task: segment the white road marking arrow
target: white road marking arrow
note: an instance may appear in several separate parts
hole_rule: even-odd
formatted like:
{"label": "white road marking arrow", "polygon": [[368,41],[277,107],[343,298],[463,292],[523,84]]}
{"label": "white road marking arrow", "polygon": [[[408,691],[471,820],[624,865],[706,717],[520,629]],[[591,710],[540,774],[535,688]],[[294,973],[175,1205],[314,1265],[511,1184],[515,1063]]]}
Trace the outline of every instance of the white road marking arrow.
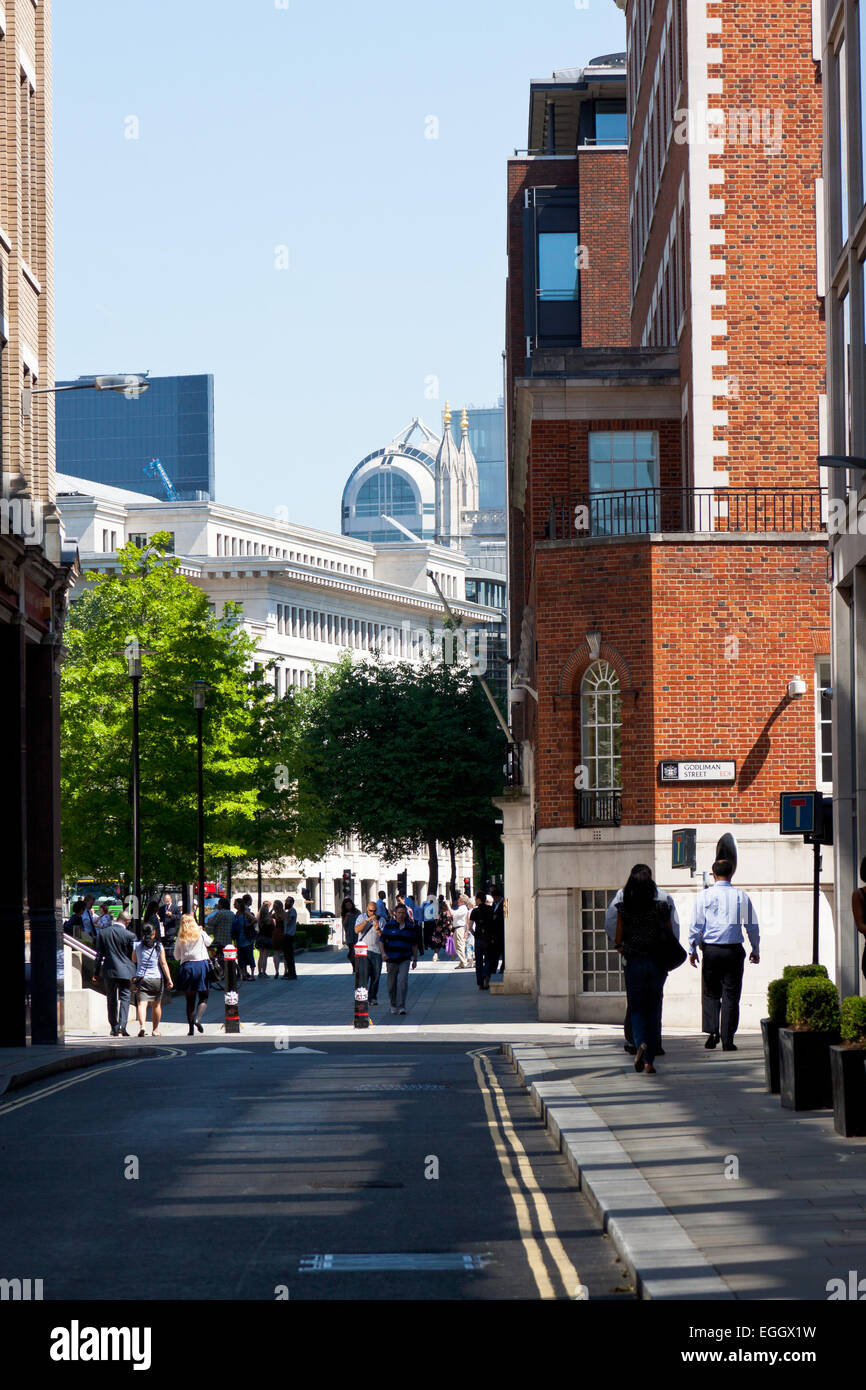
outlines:
{"label": "white road marking arrow", "polygon": [[217,1048],[205,1049],[199,1048],[194,1050],[200,1055],[230,1054],[231,1055],[251,1055],[249,1050],[238,1047],[215,1047]]}

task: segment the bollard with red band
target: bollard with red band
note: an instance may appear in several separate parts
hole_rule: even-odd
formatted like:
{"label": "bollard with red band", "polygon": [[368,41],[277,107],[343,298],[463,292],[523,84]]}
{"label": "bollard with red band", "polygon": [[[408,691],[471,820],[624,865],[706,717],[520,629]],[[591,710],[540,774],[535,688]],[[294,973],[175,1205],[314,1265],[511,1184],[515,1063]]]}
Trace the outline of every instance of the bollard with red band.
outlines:
{"label": "bollard with red band", "polygon": [[370,1022],[368,1002],[368,975],[369,969],[367,956],[368,950],[366,944],[356,944],[354,949],[355,955],[354,1028],[366,1028],[370,1026]]}
{"label": "bollard with red band", "polygon": [[239,1033],[241,1027],[239,1015],[237,948],[234,944],[229,944],[223,947],[223,957],[225,972],[225,992],[224,997],[225,1007],[224,1028],[226,1033]]}

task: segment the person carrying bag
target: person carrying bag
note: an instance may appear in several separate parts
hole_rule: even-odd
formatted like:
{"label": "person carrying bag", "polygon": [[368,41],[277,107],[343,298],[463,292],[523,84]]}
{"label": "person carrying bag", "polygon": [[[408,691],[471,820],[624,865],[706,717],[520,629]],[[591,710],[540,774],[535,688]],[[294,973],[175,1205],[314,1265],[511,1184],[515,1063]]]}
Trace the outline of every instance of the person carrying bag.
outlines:
{"label": "person carrying bag", "polygon": [[656,887],[649,869],[642,867],[632,872],[624,888],[622,902],[617,908],[616,946],[623,954],[626,989],[636,1050],[634,1064],[636,1072],[651,1075],[657,1072],[653,1064],[660,1045],[662,998],[667,972],[683,963],[685,954],[674,936],[669,904],[658,900]]}

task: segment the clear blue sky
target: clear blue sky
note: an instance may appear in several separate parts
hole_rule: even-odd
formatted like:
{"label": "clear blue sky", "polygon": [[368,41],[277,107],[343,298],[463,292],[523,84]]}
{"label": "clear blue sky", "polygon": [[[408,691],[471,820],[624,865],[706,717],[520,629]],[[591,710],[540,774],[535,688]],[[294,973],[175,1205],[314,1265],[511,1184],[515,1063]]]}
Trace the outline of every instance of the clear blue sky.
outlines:
{"label": "clear blue sky", "polygon": [[[54,0],[55,217],[57,378],[104,371],[212,372],[215,378],[217,494],[220,500],[268,513],[282,504],[296,521],[338,531],[340,488],[353,465],[418,414],[438,431],[443,402],[490,404],[500,395],[504,307],[506,158],[527,141],[528,81],[625,47],[624,18],[611,0],[522,0],[442,0],[436,5],[407,5],[406,0],[263,0],[151,0],[144,6],[109,0]],[[275,267],[279,247],[288,247],[289,269]],[[439,400],[427,397],[429,376],[439,378]],[[438,120],[438,139],[425,138],[430,116]]]}

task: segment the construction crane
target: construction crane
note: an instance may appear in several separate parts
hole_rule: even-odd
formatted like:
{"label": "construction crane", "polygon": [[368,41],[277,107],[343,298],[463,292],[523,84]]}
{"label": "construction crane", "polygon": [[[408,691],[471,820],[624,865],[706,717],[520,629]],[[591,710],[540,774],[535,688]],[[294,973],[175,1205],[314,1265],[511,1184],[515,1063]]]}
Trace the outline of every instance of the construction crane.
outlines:
{"label": "construction crane", "polygon": [[159,458],[154,458],[142,468],[145,475],[158,478],[162,485],[166,495],[166,500],[177,502],[181,499]]}

